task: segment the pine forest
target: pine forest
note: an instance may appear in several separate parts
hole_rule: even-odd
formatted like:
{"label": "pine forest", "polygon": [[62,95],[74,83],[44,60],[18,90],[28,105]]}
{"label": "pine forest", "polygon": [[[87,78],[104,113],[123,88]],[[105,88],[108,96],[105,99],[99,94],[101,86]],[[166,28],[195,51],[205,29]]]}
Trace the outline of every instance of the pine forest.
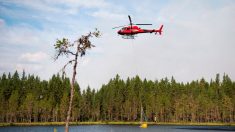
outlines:
{"label": "pine forest", "polygon": [[[123,80],[118,74],[113,78],[96,90],[88,87],[82,91],[80,88],[77,82],[76,85],[72,111],[71,121],[75,122],[96,121],[139,121],[142,107],[149,122],[157,121],[158,122],[234,122],[235,118],[235,82],[226,74],[222,75],[216,74],[214,78],[209,81],[207,81],[203,78],[189,82],[177,82],[174,77],[157,80],[152,80],[142,79],[138,76],[137,76]],[[16,70],[13,74],[9,73],[5,73],[0,76],[0,122],[5,122],[9,123],[16,122],[64,122],[67,113],[70,90],[70,81],[67,77],[63,79],[59,74],[53,76],[48,80],[42,80],[37,76],[24,73],[20,74]]]}

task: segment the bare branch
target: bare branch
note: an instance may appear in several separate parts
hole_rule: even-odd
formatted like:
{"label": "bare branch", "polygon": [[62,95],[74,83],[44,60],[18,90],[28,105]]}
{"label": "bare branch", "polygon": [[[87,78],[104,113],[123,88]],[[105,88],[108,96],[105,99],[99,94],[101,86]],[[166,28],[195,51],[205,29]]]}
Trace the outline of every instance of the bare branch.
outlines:
{"label": "bare branch", "polygon": [[66,67],[70,64],[73,64],[71,63],[76,61],[74,60],[75,59],[71,60],[63,66],[64,67],[60,70],[62,73],[62,77],[63,79],[65,75],[66,77],[66,72],[65,71]]}
{"label": "bare branch", "polygon": [[67,50],[69,51],[65,51],[68,53],[72,55],[77,55],[71,51]]}

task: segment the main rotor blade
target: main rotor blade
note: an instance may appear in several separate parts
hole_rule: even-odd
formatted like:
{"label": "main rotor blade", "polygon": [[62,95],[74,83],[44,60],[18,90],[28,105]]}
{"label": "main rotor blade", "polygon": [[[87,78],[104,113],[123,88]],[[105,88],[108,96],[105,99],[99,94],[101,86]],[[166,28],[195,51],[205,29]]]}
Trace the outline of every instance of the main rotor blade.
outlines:
{"label": "main rotor blade", "polygon": [[121,26],[113,27],[112,29],[123,27],[127,26],[125,25]]}
{"label": "main rotor blade", "polygon": [[130,23],[131,31],[132,33],[132,23],[133,25],[131,18],[129,14],[128,16]]}
{"label": "main rotor blade", "polygon": [[134,24],[137,25],[153,25],[151,24]]}
{"label": "main rotor blade", "polygon": [[128,15],[129,21],[130,21],[130,25],[132,25],[132,21],[130,15]]}

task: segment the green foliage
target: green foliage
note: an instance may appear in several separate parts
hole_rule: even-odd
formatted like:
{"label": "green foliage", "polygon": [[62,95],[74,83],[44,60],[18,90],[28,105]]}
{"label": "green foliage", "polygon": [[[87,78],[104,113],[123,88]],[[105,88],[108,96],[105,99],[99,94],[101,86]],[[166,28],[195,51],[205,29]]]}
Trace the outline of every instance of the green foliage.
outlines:
{"label": "green foliage", "polygon": [[[158,122],[234,122],[235,117],[234,112],[235,114],[235,82],[230,79],[228,75],[223,75],[221,81],[218,73],[215,78],[216,79],[209,82],[202,78],[202,79],[186,83],[178,83],[173,77],[170,79],[166,78],[159,80],[153,81],[145,79],[142,80],[139,76],[122,80],[118,74],[106,84],[102,86],[99,90],[95,90],[88,86],[88,87],[81,92],[79,85],[75,82],[75,92],[73,100],[73,106],[71,120],[74,121],[139,121],[140,119],[141,106],[142,106],[148,121],[154,121],[155,116]],[[54,75],[48,81],[40,80],[38,76],[22,74],[21,78],[17,71],[13,74],[3,74],[0,78],[0,122],[41,122],[64,121],[67,113],[69,98],[70,80],[67,78],[62,79],[60,75]]]}
{"label": "green foliage", "polygon": [[60,108],[60,117],[61,121],[64,121],[66,118],[68,107],[69,98],[68,97],[68,93],[64,92],[62,98],[61,97]]}

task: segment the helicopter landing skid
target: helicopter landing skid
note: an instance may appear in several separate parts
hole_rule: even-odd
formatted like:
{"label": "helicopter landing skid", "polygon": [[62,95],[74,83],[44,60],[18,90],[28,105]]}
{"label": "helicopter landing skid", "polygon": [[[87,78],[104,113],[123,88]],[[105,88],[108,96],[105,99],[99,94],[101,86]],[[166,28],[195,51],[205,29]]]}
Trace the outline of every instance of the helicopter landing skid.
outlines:
{"label": "helicopter landing skid", "polygon": [[136,36],[132,35],[123,35],[122,38],[125,39],[135,39]]}

